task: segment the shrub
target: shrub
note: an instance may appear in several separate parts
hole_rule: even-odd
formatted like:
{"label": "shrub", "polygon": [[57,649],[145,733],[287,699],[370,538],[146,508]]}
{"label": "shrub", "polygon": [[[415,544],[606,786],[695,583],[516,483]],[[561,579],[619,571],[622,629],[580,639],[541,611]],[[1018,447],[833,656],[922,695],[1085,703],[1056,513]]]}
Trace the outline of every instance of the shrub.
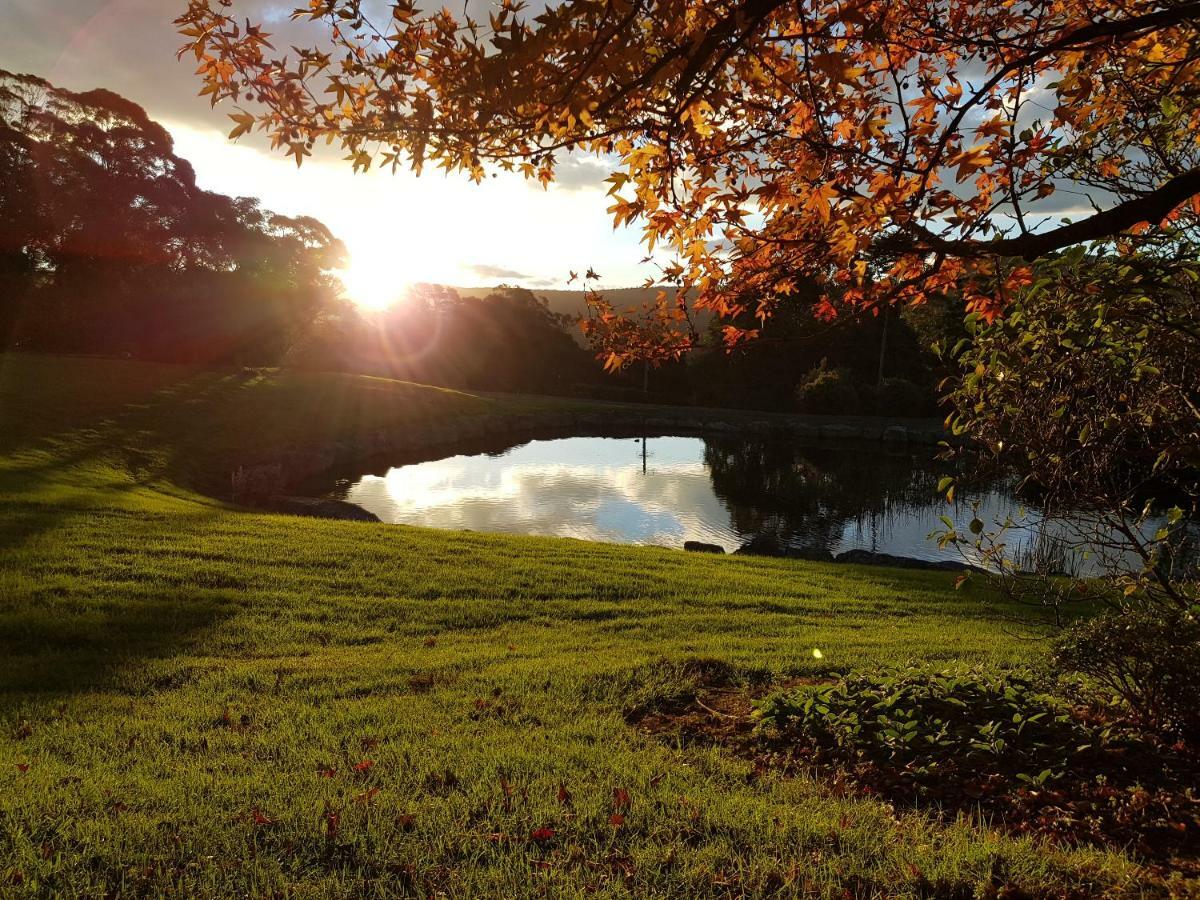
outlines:
{"label": "shrub", "polygon": [[[885,378],[871,393],[871,411],[882,416],[905,417],[916,417],[927,416],[937,412],[932,392],[905,378]],[[864,392],[860,388],[860,396]]]}
{"label": "shrub", "polygon": [[801,412],[816,414],[856,414],[859,409],[858,395],[851,382],[851,373],[845,369],[828,369],[823,361],[820,366],[810,371],[798,387],[796,393],[797,405]]}
{"label": "shrub", "polygon": [[949,772],[1012,776],[1012,780],[1039,786],[1062,775],[1072,756],[1104,735],[1071,717],[1063,704],[1041,691],[1029,674],[939,671],[912,668],[903,670],[848,674],[833,684],[768,698],[755,711],[762,725],[847,763],[872,762],[902,772],[919,784],[933,785]]}
{"label": "shrub", "polygon": [[1156,606],[1151,608],[1130,608],[1089,619],[1068,629],[1056,643],[1054,659],[1060,671],[1083,674],[1118,696],[1144,728],[1177,736],[1191,743],[1200,743],[1200,617],[1193,612]]}

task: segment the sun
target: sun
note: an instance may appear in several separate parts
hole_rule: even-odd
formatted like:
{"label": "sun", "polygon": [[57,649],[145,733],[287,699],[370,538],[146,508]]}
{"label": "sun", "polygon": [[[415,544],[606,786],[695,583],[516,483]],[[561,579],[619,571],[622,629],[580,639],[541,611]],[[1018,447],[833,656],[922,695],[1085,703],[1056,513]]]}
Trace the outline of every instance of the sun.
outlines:
{"label": "sun", "polygon": [[342,282],[345,297],[365,311],[381,311],[395,304],[401,300],[410,285],[407,281],[397,276],[395,269],[387,260],[372,256],[352,256],[348,266],[336,273]]}

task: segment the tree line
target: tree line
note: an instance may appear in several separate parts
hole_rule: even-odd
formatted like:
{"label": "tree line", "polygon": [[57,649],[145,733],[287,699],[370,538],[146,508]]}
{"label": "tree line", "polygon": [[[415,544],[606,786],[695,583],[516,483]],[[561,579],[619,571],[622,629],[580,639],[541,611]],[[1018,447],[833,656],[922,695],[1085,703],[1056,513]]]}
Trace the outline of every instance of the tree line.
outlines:
{"label": "tree line", "polygon": [[481,299],[463,297],[449,287],[416,284],[395,306],[378,313],[362,311],[343,297],[335,270],[345,262],[345,248],[318,219],[275,214],[251,198],[233,198],[199,188],[192,165],[176,153],[170,134],[135,103],[107,90],[72,93],[33,76],[0,73],[0,333],[6,348],[29,351],[112,355],[169,362],[297,367],[367,373],[462,388],[787,410],[875,412],[874,386],[903,382],[907,413],[930,412],[934,369],[928,332],[917,319],[868,317],[827,325],[799,306],[769,322],[762,341],[729,355],[715,327],[685,361],[664,360],[659,367],[604,374],[574,321],[521,287],[500,286]]}

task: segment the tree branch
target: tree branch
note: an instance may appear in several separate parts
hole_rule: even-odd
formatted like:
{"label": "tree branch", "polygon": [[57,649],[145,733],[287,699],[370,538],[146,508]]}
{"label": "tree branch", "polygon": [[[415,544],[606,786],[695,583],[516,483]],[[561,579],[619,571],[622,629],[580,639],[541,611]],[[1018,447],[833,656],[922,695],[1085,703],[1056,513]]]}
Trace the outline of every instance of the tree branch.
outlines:
{"label": "tree branch", "polygon": [[1030,233],[1011,238],[988,241],[944,239],[919,223],[909,223],[903,228],[914,236],[917,245],[926,249],[959,257],[998,256],[1019,257],[1032,260],[1072,245],[1114,236],[1140,223],[1158,224],[1171,212],[1193,196],[1200,194],[1200,167],[1172,178],[1156,189],[1085,218],[1047,231]]}

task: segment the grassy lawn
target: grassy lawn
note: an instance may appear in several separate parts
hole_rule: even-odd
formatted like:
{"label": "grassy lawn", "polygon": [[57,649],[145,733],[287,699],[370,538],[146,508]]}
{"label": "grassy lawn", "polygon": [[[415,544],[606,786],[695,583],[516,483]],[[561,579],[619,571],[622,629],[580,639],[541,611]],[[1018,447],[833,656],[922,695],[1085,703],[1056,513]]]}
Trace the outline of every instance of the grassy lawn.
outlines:
{"label": "grassy lawn", "polygon": [[195,491],[219,480],[230,459],[272,446],[326,439],[359,428],[406,427],[523,402],[356,377],[208,371],[108,361],[0,356],[0,894],[280,896],[915,896],[1136,895],[1147,888],[1145,872],[1119,854],[1054,848],[964,822],[936,824],[923,812],[841,797],[805,777],[752,776],[751,765],[721,750],[664,741],[626,725],[629,711],[686,694],[717,664],[737,681],[756,682],[913,660],[1023,664],[1044,651],[985,607],[979,592],[955,592],[945,574],[687,554],[682,552],[256,514],[231,507]]}

